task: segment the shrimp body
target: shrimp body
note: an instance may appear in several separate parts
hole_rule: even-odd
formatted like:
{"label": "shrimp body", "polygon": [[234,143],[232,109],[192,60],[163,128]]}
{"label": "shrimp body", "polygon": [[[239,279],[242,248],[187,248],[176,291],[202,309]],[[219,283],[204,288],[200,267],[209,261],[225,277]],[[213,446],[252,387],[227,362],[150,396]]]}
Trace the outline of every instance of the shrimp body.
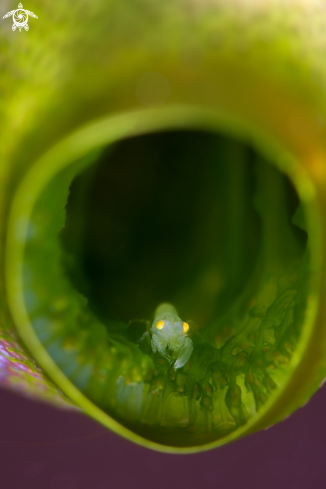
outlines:
{"label": "shrimp body", "polygon": [[193,349],[192,339],[187,336],[190,326],[179,317],[175,308],[170,304],[164,303],[159,305],[155,312],[155,317],[149,332],[151,339],[151,346],[154,353],[158,351],[161,355],[169,361],[174,361],[174,370],[178,369],[184,366],[191,356]]}

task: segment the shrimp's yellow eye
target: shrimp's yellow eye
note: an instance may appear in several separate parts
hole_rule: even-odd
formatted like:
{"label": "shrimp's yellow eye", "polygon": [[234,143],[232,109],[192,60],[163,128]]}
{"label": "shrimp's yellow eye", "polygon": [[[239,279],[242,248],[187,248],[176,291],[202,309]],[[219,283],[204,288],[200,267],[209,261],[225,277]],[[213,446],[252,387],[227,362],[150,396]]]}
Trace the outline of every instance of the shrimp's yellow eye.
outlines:
{"label": "shrimp's yellow eye", "polygon": [[164,321],[162,320],[161,320],[156,324],[156,328],[160,330],[161,329],[163,329],[164,325]]}
{"label": "shrimp's yellow eye", "polygon": [[189,331],[189,324],[185,322],[183,322],[183,332],[186,333]]}

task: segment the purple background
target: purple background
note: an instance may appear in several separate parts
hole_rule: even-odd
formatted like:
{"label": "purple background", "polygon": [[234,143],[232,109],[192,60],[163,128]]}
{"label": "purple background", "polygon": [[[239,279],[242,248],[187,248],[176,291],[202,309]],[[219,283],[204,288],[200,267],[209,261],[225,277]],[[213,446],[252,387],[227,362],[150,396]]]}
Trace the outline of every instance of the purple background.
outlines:
{"label": "purple background", "polygon": [[194,455],[181,456],[156,453],[137,446],[109,432],[85,416],[56,409],[46,405],[27,400],[4,390],[0,390],[1,435],[0,440],[0,487],[6,489],[127,489],[199,489],[213,488],[228,489],[311,489],[324,489],[326,485],[326,387],[324,386],[305,407],[296,412],[292,417],[274,427],[218,449]]}

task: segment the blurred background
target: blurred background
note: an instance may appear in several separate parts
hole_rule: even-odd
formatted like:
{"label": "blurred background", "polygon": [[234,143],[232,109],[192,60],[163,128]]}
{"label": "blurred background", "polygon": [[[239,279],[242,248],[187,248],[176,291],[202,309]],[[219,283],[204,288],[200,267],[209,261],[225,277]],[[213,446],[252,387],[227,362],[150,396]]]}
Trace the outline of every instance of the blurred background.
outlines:
{"label": "blurred background", "polygon": [[325,487],[326,468],[324,450],[326,435],[325,413],[326,409],[326,386],[318,391],[307,405],[296,412],[288,419],[267,430],[255,434],[231,444],[211,451],[193,455],[168,455],[154,452],[135,445],[111,433],[85,416],[56,409],[50,406],[25,399],[0,389],[1,418],[0,457],[1,488],[8,489],[107,489],[111,488],[132,489],[190,489],[201,488],[241,489],[248,487],[252,489],[311,489],[321,489]]}

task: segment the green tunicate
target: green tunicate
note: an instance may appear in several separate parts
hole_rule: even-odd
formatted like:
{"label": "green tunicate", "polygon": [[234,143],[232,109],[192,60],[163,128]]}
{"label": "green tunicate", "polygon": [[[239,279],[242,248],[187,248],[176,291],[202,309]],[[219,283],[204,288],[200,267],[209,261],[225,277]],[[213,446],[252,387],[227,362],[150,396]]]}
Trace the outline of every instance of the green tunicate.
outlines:
{"label": "green tunicate", "polygon": [[[92,232],[85,238],[89,223],[96,220],[94,209],[87,199],[96,191],[96,176],[104,168],[112,168],[112,179],[120,170],[103,148],[58,173],[41,193],[32,213],[24,257],[24,291],[25,305],[34,330],[42,344],[62,372],[87,398],[121,424],[145,438],[167,446],[188,447],[207,444],[225,436],[244,425],[261,410],[286,382],[293,368],[293,356],[299,340],[305,315],[309,269],[309,253],[307,237],[297,213],[298,200],[285,177],[252,151],[245,150],[240,144],[233,147],[232,154],[238,155],[231,165],[229,158],[232,144],[222,138],[199,135],[198,139],[207,137],[207,163],[201,161],[204,171],[193,168],[203,179],[203,189],[209,177],[219,189],[219,177],[223,176],[227,184],[227,195],[220,184],[221,196],[228,203],[221,213],[218,197],[205,194],[194,185],[192,214],[208,205],[212,214],[206,214],[206,222],[198,221],[194,230],[201,229],[201,237],[211,232],[212,246],[200,247],[200,239],[190,249],[196,266],[190,265],[168,291],[171,295],[160,300],[171,300],[190,327],[189,333],[194,349],[186,365],[177,370],[158,352],[153,352],[150,342],[140,340],[146,328],[146,321],[152,321],[157,290],[151,281],[152,293],[143,297],[143,310],[149,314],[138,318],[133,315],[132,295],[126,282],[125,295],[117,294],[113,300],[106,291],[121,287],[113,271],[107,274],[105,282],[90,281],[86,265],[89,248],[99,259],[106,250],[101,240],[92,240]],[[131,279],[147,291],[146,277],[152,277],[152,256],[142,262],[142,273]],[[175,195],[180,198],[178,183],[184,181],[188,189],[192,178],[183,176],[181,163],[175,167]],[[158,161],[153,167],[149,183],[165,180],[164,168]],[[115,238],[102,224],[107,218],[108,226],[114,209],[98,222],[104,239],[108,243]],[[189,133],[187,141],[191,148],[183,157],[188,168],[193,164],[190,139],[196,140],[196,135]],[[118,225],[142,226],[147,222],[137,220],[141,213]],[[132,209],[134,193],[141,191],[137,188],[129,187],[130,202],[125,202],[125,209]],[[122,258],[136,268],[138,258],[126,253]],[[159,198],[170,197],[168,186],[163,186]],[[175,203],[176,222],[188,209],[180,210]],[[155,136],[152,147],[162,144],[162,136]],[[165,279],[162,263],[158,263],[159,278]],[[209,302],[202,290],[214,289]],[[225,258],[222,264],[214,257],[219,251]],[[205,260],[194,258],[204,250]],[[164,267],[169,268],[169,262],[161,258]],[[184,256],[178,254],[182,270]],[[108,256],[112,251],[114,243],[107,250]],[[156,232],[155,222],[149,232]],[[210,268],[217,273],[208,275]],[[135,253],[136,242],[130,253]],[[136,228],[131,235],[138,236]],[[120,209],[121,220],[125,211]],[[183,199],[188,194],[180,192]]]}

